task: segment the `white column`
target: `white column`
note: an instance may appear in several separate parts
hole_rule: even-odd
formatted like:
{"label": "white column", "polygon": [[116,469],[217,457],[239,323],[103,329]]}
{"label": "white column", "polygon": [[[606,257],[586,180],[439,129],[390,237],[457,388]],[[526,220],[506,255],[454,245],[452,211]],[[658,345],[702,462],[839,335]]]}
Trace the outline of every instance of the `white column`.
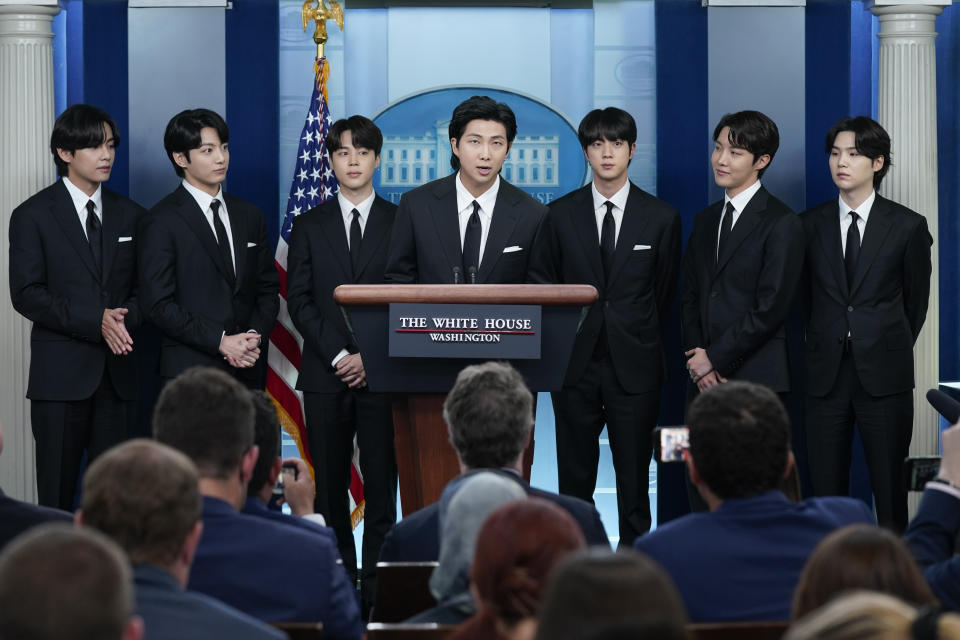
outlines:
{"label": "white column", "polygon": [[0,4],[0,168],[0,227],[2,234],[0,241],[0,405],[0,423],[4,436],[4,450],[0,462],[0,485],[7,494],[17,498],[36,501],[34,443],[29,422],[29,403],[25,398],[29,358],[29,323],[12,308],[8,286],[9,245],[8,236],[10,214],[19,203],[54,181],[56,176],[49,148],[54,112],[52,18],[59,10],[56,1],[38,3]]}
{"label": "white column", "polygon": [[[938,200],[935,20],[949,0],[939,0],[899,3],[889,0],[876,0],[870,10],[879,17],[881,27],[879,42],[878,119],[890,135],[892,143],[892,167],[880,189],[881,194],[924,215],[933,238],[930,295],[926,321],[914,349],[915,368],[914,421],[910,455],[929,455],[938,453],[939,420],[936,413],[925,400],[925,392],[939,385],[938,222]],[[915,512],[920,494],[910,494],[909,504],[911,517]]]}

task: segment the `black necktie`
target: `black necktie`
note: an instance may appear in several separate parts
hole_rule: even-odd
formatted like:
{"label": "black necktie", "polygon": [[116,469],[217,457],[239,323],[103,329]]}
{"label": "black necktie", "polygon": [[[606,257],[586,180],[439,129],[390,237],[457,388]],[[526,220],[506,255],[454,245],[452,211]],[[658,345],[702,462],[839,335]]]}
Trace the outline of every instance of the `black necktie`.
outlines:
{"label": "black necktie", "polygon": [[220,253],[229,275],[232,280],[236,278],[229,240],[227,234],[225,227],[219,216],[220,201],[215,199],[211,202],[210,206],[213,216],[213,222]]}
{"label": "black necktie", "polygon": [[732,220],[735,209],[732,202],[728,201],[721,221],[720,226],[717,254],[717,263],[722,255],[732,228]]}
{"label": "black necktie", "polygon": [[465,282],[471,283],[471,267],[475,270],[479,270],[480,254],[480,248],[482,227],[479,215],[480,206],[478,202],[473,200],[473,211],[469,218],[464,236],[463,249],[462,253]]}
{"label": "black necktie", "polygon": [[350,255],[354,276],[358,275],[358,269],[360,253],[360,249],[362,240],[362,233],[359,218],[359,211],[355,208],[351,210],[352,216],[352,221],[350,227],[350,235],[349,239],[350,245]]}
{"label": "black necktie", "polygon": [[859,215],[854,211],[849,212],[852,219],[847,232],[845,254],[844,258],[848,287],[852,287],[860,251],[861,239],[858,224]]}
{"label": "black necktie", "polygon": [[609,278],[615,250],[616,234],[616,227],[614,218],[612,213],[614,205],[609,200],[604,203],[607,210],[603,219],[600,243],[601,255],[605,277]]}
{"label": "black necktie", "polygon": [[90,199],[86,205],[87,214],[86,225],[87,236],[93,258],[99,274],[102,272],[102,245],[101,222],[96,213],[96,204]]}

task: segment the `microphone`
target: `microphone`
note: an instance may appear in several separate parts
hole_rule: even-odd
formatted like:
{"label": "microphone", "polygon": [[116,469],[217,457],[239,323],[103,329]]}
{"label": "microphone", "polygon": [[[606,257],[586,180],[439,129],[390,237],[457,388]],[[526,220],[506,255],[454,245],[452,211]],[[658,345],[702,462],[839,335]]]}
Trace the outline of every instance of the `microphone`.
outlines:
{"label": "microphone", "polygon": [[931,389],[926,392],[926,397],[928,401],[937,412],[952,424],[956,424],[960,418],[960,403],[942,391],[935,389]]}
{"label": "microphone", "polygon": [[477,284],[477,277],[478,273],[476,267],[471,265],[468,270],[468,276],[470,284]]}
{"label": "microphone", "polygon": [[454,284],[463,284],[462,272],[462,268],[458,266],[454,266],[452,270],[453,274]]}

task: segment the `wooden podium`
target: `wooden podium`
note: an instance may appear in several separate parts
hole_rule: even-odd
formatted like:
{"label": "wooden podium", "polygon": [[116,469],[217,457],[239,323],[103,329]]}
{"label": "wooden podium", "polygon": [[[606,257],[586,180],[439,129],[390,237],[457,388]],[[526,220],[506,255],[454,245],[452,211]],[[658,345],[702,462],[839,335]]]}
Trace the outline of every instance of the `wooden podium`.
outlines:
{"label": "wooden podium", "polygon": [[[562,385],[576,334],[585,310],[598,297],[595,288],[589,285],[340,285],[334,292],[334,299],[342,307],[362,353],[368,382],[372,391],[393,393],[394,431],[403,516],[438,500],[446,483],[461,472],[442,417],[442,404],[457,375],[465,366],[484,361],[479,359],[425,357],[389,357],[389,305],[395,303],[498,305],[537,305],[541,306],[540,359],[510,360],[512,364],[523,376],[533,392],[558,390]],[[529,463],[524,471],[529,476]]]}

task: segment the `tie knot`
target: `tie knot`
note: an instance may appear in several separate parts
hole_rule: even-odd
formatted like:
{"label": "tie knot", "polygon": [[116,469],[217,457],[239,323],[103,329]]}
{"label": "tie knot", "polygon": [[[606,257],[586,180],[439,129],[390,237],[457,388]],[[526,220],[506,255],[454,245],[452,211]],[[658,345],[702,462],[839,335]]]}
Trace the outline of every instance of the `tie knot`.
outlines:
{"label": "tie knot", "polygon": [[857,222],[859,218],[859,214],[855,211],[850,211],[850,215],[853,223]]}
{"label": "tie knot", "polygon": [[214,215],[218,215],[219,209],[221,205],[220,201],[216,199],[215,199],[210,202],[210,207]]}
{"label": "tie knot", "polygon": [[355,208],[351,210],[352,217],[354,221],[359,221],[360,214],[358,210]]}
{"label": "tie knot", "polygon": [[479,214],[480,208],[481,208],[478,201],[474,200],[472,203],[473,207],[473,214]]}
{"label": "tie knot", "polygon": [[608,200],[604,202],[604,206],[606,207],[606,214],[608,215],[612,215],[614,205],[615,204]]}
{"label": "tie knot", "polygon": [[96,209],[96,205],[93,200],[89,200],[86,204],[86,210],[91,214],[95,214]]}
{"label": "tie knot", "polygon": [[96,207],[95,203],[91,200],[89,200],[86,205],[87,214],[87,228],[99,228],[100,224],[100,220],[96,214]]}

